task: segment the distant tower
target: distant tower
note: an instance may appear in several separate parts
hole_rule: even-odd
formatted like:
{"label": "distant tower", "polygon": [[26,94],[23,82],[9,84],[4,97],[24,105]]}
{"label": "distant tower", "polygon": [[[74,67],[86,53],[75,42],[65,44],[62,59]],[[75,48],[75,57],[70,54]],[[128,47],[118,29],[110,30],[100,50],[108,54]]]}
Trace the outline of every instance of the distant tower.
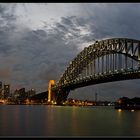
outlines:
{"label": "distant tower", "polygon": [[6,85],[4,85],[4,99],[8,98],[8,97],[10,94],[10,85],[8,84]]}
{"label": "distant tower", "polygon": [[97,102],[97,93],[95,93],[95,102]]}

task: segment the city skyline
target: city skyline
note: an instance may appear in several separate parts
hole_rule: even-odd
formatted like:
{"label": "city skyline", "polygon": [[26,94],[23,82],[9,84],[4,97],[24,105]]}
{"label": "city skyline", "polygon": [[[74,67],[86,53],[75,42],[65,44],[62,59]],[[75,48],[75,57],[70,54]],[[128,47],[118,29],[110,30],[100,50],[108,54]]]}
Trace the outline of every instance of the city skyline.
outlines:
{"label": "city skyline", "polygon": [[[95,42],[95,40],[99,40],[116,37],[126,37],[140,40],[140,32],[139,28],[140,20],[139,14],[140,4],[115,4],[93,3],[87,4],[77,3],[79,4],[71,3],[68,4],[64,3],[34,4],[36,3],[14,3],[8,4],[9,3],[0,4],[1,13],[0,14],[1,18],[0,31],[1,31],[0,38],[0,44],[1,48],[0,59],[1,64],[0,71],[1,80],[8,82],[12,85],[12,90],[18,89],[24,87],[28,89],[31,87],[36,89],[37,93],[46,91],[50,80],[51,79],[58,81],[61,75],[70,61],[81,51],[86,47]],[[103,96],[104,95],[110,99],[114,100],[121,96],[126,96],[130,97],[139,96],[139,84],[140,80],[131,80],[127,81],[123,81],[110,83],[86,87],[70,92],[70,97],[82,98],[89,99],[94,96],[94,93],[97,92]]]}

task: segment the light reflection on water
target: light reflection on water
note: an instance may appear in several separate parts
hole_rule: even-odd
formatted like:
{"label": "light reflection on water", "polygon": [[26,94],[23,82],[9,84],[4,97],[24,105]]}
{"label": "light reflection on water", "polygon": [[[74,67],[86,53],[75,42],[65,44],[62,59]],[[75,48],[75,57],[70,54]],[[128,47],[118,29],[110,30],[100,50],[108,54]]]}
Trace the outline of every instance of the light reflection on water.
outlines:
{"label": "light reflection on water", "polygon": [[125,110],[120,111],[116,110],[112,107],[90,107],[60,106],[56,106],[36,105],[0,105],[0,136],[140,136],[140,111],[135,111],[133,112]]}

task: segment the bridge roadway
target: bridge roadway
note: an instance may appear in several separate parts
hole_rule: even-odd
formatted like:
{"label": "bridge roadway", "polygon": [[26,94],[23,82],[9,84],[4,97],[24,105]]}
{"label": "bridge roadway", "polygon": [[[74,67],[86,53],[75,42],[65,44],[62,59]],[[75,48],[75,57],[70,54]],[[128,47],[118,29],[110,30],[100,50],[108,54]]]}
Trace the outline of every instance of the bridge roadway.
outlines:
{"label": "bridge roadway", "polygon": [[[83,87],[91,85],[94,85],[104,83],[119,81],[125,80],[136,79],[140,78],[140,71],[138,68],[137,70],[131,69],[123,69],[119,71],[117,71],[106,73],[101,73],[91,76],[93,75],[84,78],[82,79],[76,79],[72,81],[70,82],[72,83],[69,83],[61,85],[61,88],[65,90],[65,89],[68,90],[66,89],[72,90]],[[54,90],[54,91],[58,89],[58,86],[55,87],[51,89]]]}

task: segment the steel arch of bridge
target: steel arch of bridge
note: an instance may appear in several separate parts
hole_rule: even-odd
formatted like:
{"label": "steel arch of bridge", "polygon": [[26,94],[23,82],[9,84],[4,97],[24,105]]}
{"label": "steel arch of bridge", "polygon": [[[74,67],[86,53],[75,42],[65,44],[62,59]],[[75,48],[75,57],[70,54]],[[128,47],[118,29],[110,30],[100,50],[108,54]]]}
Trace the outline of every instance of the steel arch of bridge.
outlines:
{"label": "steel arch of bridge", "polygon": [[[97,41],[93,44],[89,46],[84,48],[84,50],[79,53],[69,64],[58,82],[58,83],[53,86],[52,91],[58,92],[56,94],[57,99],[63,100],[66,98],[70,90],[80,87],[88,85],[95,84],[112,81],[122,80],[139,78],[138,72],[139,74],[140,58],[140,41],[138,40],[131,39],[125,38],[111,38],[113,39],[109,39],[98,41]],[[126,64],[126,69],[117,73],[115,73],[115,66],[112,73],[111,74],[107,73],[106,73],[102,75],[96,75],[95,77],[95,72],[93,76],[87,78],[84,77],[80,80],[74,83],[75,79],[77,79],[82,72],[84,68],[88,66],[92,62],[93,62],[98,59],[105,56],[111,55],[112,53],[113,55],[111,59],[114,59],[115,54],[119,54],[124,55],[127,59],[127,57],[138,62],[137,69],[136,70],[134,69],[127,71],[127,66]],[[106,56],[106,63],[108,62],[109,64],[109,57],[107,58]],[[64,93],[66,92],[67,94],[63,94],[64,91]],[[109,70],[109,65],[107,69]],[[115,64],[114,60],[113,61]]]}

